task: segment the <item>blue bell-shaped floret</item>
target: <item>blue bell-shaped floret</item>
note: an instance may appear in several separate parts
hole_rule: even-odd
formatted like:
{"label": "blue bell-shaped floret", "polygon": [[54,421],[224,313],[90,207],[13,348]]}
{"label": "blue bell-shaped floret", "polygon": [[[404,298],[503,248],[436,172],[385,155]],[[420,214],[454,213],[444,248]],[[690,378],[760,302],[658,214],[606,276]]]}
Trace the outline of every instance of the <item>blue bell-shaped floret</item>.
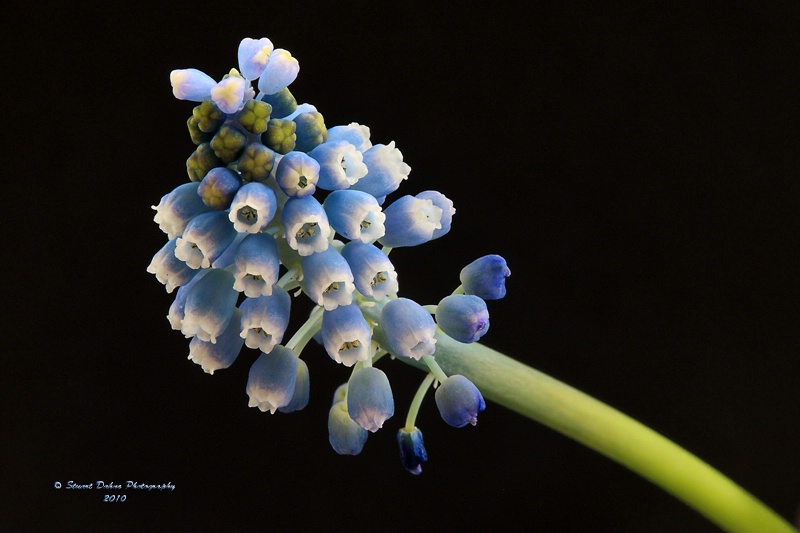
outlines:
{"label": "blue bell-shaped floret", "polygon": [[397,439],[400,451],[401,464],[412,474],[417,475],[421,473],[422,469],[421,464],[427,460],[427,453],[424,445],[422,432],[418,428],[414,427],[410,432],[404,428],[400,429],[397,435]]}
{"label": "blue bell-shaped floret", "polygon": [[354,303],[349,305],[340,305],[334,309],[324,312],[321,326],[323,344],[327,352],[332,359],[349,367],[353,366],[357,361],[365,361],[370,357],[371,341],[371,333],[370,328],[358,305]]}
{"label": "blue bell-shaped floret", "polygon": [[395,355],[419,360],[423,355],[432,355],[435,350],[436,341],[435,337],[436,325],[430,313],[416,302],[406,298],[397,298],[386,303],[382,310],[381,317],[381,324],[388,340],[391,350]]}
{"label": "blue bell-shaped floret", "polygon": [[212,374],[217,370],[228,368],[234,362],[241,350],[244,341],[239,335],[239,323],[242,312],[235,308],[228,326],[216,339],[215,343],[203,341],[198,336],[191,339],[189,346],[190,350],[188,358],[198,364],[207,373]]}
{"label": "blue bell-shaped floret", "polygon": [[171,239],[182,235],[187,224],[195,217],[210,210],[197,193],[200,182],[191,182],[182,184],[162,198],[158,205],[152,207],[156,212],[154,220],[162,231]]}
{"label": "blue bell-shaped floret", "polygon": [[435,401],[443,420],[450,425],[456,427],[462,427],[470,424],[474,426],[477,422],[477,414],[485,409],[485,402],[480,392],[472,382],[462,375],[452,375],[442,382],[436,390]]}
{"label": "blue bell-shaped floret", "polygon": [[393,394],[386,374],[381,370],[375,367],[365,367],[355,371],[348,382],[347,403],[347,410],[353,420],[366,430],[374,433],[383,426],[384,421],[393,416],[394,410]]}
{"label": "blue bell-shaped floret", "polygon": [[276,286],[271,295],[245,299],[240,306],[242,313],[240,324],[240,335],[248,348],[258,349],[265,353],[270,353],[275,346],[281,343],[289,322],[291,305],[291,298],[284,288]]}
{"label": "blue bell-shaped floret", "polygon": [[349,240],[356,240],[366,243],[374,242],[385,234],[384,223],[386,216],[382,211],[376,199],[370,194],[360,191],[348,189],[332,191],[325,199],[323,203],[331,227],[338,233]]}
{"label": "blue bell-shaped floret", "polygon": [[478,296],[463,294],[454,294],[443,298],[437,306],[435,315],[437,324],[442,331],[459,342],[468,343],[476,342],[485,334],[489,327],[489,315],[485,301]]}
{"label": "blue bell-shaped floret", "polygon": [[302,267],[306,289],[309,296],[313,301],[327,310],[331,310],[341,305],[348,305],[352,303],[354,290],[353,275],[347,262],[334,247],[330,247],[323,251],[306,256],[302,258]]}
{"label": "blue bell-shaped floret", "polygon": [[280,412],[287,413],[293,412],[304,409],[308,404],[310,393],[310,383],[308,367],[302,359],[298,359],[298,366],[292,398],[287,405],[278,409]]}
{"label": "blue bell-shaped floret", "polygon": [[257,407],[263,412],[268,411],[272,414],[281,407],[287,406],[292,400],[300,360],[292,350],[281,345],[276,345],[269,354],[261,354],[253,364],[250,370],[246,391],[249,397],[249,407]]}
{"label": "blue bell-shaped floret", "polygon": [[460,279],[465,293],[475,295],[487,300],[494,300],[503,298],[506,293],[505,280],[511,273],[504,258],[498,255],[486,255],[474,261],[463,268],[460,273]]}
{"label": "blue bell-shaped floret", "polygon": [[248,80],[255,80],[261,76],[270,58],[271,53],[273,49],[273,43],[267,38],[261,38],[257,40],[250,38],[245,38],[240,43],[238,50],[238,60],[239,70],[244,78]]}
{"label": "blue bell-shaped floret", "polygon": [[333,404],[329,411],[328,418],[328,422],[329,442],[336,453],[340,455],[357,455],[362,451],[363,447],[367,440],[369,432],[353,420],[348,413],[346,401],[338,401]]}
{"label": "blue bell-shaped floret", "polygon": [[358,241],[351,241],[343,247],[341,253],[350,266],[353,275],[356,288],[362,295],[379,300],[386,296],[396,294],[398,289],[397,273],[388,256],[375,246]]}

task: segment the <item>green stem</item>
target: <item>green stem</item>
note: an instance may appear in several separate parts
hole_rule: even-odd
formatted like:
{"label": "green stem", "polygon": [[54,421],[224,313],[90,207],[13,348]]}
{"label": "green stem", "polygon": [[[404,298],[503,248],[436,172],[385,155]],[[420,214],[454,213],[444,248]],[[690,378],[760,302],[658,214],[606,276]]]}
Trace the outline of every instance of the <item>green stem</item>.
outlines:
{"label": "green stem", "polygon": [[311,338],[319,331],[322,320],[324,309],[322,306],[317,306],[311,311],[309,318],[295,333],[292,337],[285,345],[288,348],[293,350],[299,356]]}
{"label": "green stem", "polygon": [[471,379],[487,398],[543,424],[609,457],[656,484],[694,508],[724,530],[732,532],[798,532],[791,525],[739,486],[703,461],[651,429],[611,407],[566,384],[480,344],[462,344],[444,335],[437,335],[436,360],[449,375],[461,374]]}
{"label": "green stem", "polygon": [[423,380],[419,387],[417,392],[412,401],[406,418],[404,430],[411,433],[415,427],[415,421],[423,400],[428,390],[435,379],[434,373],[429,373]]}
{"label": "green stem", "polygon": [[[566,384],[479,343],[463,344],[437,331],[435,359],[448,375],[461,374],[472,380],[486,398],[543,424],[607,456],[654,483],[684,502],[727,532],[798,533],[792,526],[772,510],[714,468],[658,433],[619,411]],[[373,337],[383,346],[387,346],[383,332],[376,327]],[[425,364],[402,357],[397,359],[427,371]]]}
{"label": "green stem", "polygon": [[429,355],[422,356],[422,360],[428,368],[434,377],[441,383],[442,383],[447,379],[447,375],[437,363],[434,357]]}

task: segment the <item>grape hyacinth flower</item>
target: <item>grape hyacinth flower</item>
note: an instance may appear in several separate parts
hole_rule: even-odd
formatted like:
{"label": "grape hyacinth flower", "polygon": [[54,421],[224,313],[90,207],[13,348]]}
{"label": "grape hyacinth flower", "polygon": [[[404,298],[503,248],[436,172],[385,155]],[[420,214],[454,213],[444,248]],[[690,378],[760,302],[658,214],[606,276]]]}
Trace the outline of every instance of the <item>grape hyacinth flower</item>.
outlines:
{"label": "grape hyacinth flower", "polygon": [[299,62],[293,57],[289,51],[282,49],[278,49],[272,51],[267,61],[263,72],[259,79],[258,86],[259,90],[265,94],[270,95],[277,93],[292,83],[296,78],[299,72]]}
{"label": "grape hyacinth flower", "polygon": [[398,288],[397,273],[388,256],[375,246],[357,241],[351,241],[343,247],[341,253],[350,266],[356,288],[362,295],[378,300],[382,300],[387,296],[396,295]]}
{"label": "grape hyacinth flower", "polygon": [[325,311],[323,315],[321,330],[324,347],[332,359],[349,367],[353,366],[357,361],[365,361],[370,357],[371,335],[369,325],[357,304],[340,305],[334,309]]}
{"label": "grape hyacinth flower", "polygon": [[[252,365],[246,387],[250,405],[272,413],[299,411],[310,401],[310,375],[302,356],[310,339],[319,338],[330,356],[352,372],[347,383],[336,391],[328,417],[329,444],[337,454],[360,454],[369,436],[393,417],[395,404],[388,372],[393,360],[428,370],[409,406],[406,422],[398,434],[402,466],[417,475],[428,456],[415,420],[425,394],[438,383],[434,400],[445,423],[458,427],[475,424],[487,397],[557,430],[617,460],[668,489],[724,527],[744,531],[789,531],[781,519],[729,480],[675,444],[589,396],[478,343],[490,324],[486,302],[504,297],[510,271],[503,256],[486,255],[461,268],[456,287],[436,296],[437,306],[401,297],[396,270],[388,258],[393,248],[414,247],[445,236],[451,230],[455,208],[444,194],[432,190],[391,198],[412,170],[393,141],[373,144],[369,127],[354,122],[328,127],[321,111],[309,103],[299,103],[289,88],[300,72],[298,60],[266,38],[245,38],[238,44],[237,65],[218,80],[195,68],[173,70],[168,78],[175,98],[197,103],[186,122],[190,154],[185,160],[185,182],[160,198],[154,219],[167,238],[146,268],[171,292],[178,288],[167,315],[171,327],[190,338],[190,358],[209,373],[241,363],[242,345],[261,352]],[[290,293],[310,307],[307,320],[283,343],[293,303]],[[628,445],[633,434],[638,446]]]}
{"label": "grape hyacinth flower", "polygon": [[192,279],[197,272],[197,270],[190,267],[183,261],[179,259],[175,256],[175,251],[177,238],[173,238],[165,244],[162,248],[153,258],[150,264],[147,268],[147,272],[154,274],[160,283],[164,284],[167,292],[172,293],[176,287],[184,285]]}
{"label": "grape hyacinth flower", "polygon": [[330,226],[327,216],[321,204],[312,196],[289,198],[284,205],[282,216],[283,229],[289,246],[301,256],[308,256],[326,250],[329,244]]}
{"label": "grape hyacinth flower", "polygon": [[239,309],[235,309],[230,321],[225,329],[216,339],[214,343],[204,341],[197,337],[192,338],[189,345],[190,350],[188,358],[201,366],[206,373],[212,374],[217,370],[227,368],[234,362],[241,350],[244,341],[239,334],[239,324],[242,313]]}
{"label": "grape hyacinth flower", "polygon": [[317,183],[320,177],[320,166],[317,161],[305,153],[298,151],[293,151],[284,155],[281,159],[277,167],[276,178],[277,183],[281,189],[287,196],[299,198],[305,197],[311,195],[315,192]]}
{"label": "grape hyacinth flower", "polygon": [[181,324],[181,331],[187,338],[195,336],[204,341],[215,343],[217,336],[221,335],[234,315],[236,301],[238,294],[233,288],[233,275],[226,270],[213,268],[197,282],[187,287],[187,291]]}
{"label": "grape hyacinth flower", "polygon": [[256,234],[265,229],[274,216],[277,210],[277,200],[274,192],[266,185],[256,182],[252,182],[244,185],[237,191],[230,204],[229,219],[233,224],[236,231]]}
{"label": "grape hyacinth flower", "polygon": [[235,250],[233,271],[234,277],[233,288],[248,297],[268,296],[272,294],[274,285],[278,282],[280,263],[277,244],[269,235],[261,233],[244,235]]}
{"label": "grape hyacinth flower", "polygon": [[364,192],[348,189],[333,191],[327,196],[323,203],[330,225],[337,233],[350,240],[356,240],[366,243],[371,243],[385,235],[384,222],[386,217],[374,196]]}
{"label": "grape hyacinth flower", "polygon": [[238,51],[238,60],[239,70],[246,79],[250,80],[254,80],[259,78],[266,67],[273,49],[273,43],[267,38],[254,39],[250,38],[245,38],[240,43]]}
{"label": "grape hyacinth flower", "polygon": [[197,216],[188,223],[182,236],[177,238],[175,252],[176,257],[185,262],[190,267],[195,269],[202,268],[208,268],[226,249],[233,242],[237,232],[228,219],[228,213],[221,211],[211,211]]}
{"label": "grape hyacinth flower", "polygon": [[437,341],[434,336],[436,328],[435,323],[429,312],[412,300],[405,298],[398,298],[388,302],[383,308],[381,315],[381,321],[386,325],[386,335],[393,354],[418,360],[425,355],[432,355],[435,350],[435,345]]}
{"label": "grape hyacinth flower", "polygon": [[[319,109],[310,103],[298,103],[288,87],[299,74],[299,62],[287,50],[276,49],[268,38],[243,38],[238,46],[237,65],[218,81],[196,69],[174,70],[169,77],[176,98],[196,102],[187,123],[190,140],[196,147],[186,163],[188,181],[160,199],[154,219],[168,239],[146,268],[171,292],[178,289],[167,317],[172,327],[190,338],[190,358],[209,373],[232,366],[243,347],[261,352],[252,367],[246,389],[251,405],[272,413],[301,410],[310,400],[309,366],[299,357],[310,339],[318,339],[331,359],[352,370],[349,381],[337,390],[328,418],[329,442],[337,454],[360,454],[369,432],[377,431],[394,413],[394,400],[387,372],[373,365],[386,354],[424,364],[430,370],[410,407],[406,426],[398,435],[403,465],[415,475],[427,457],[419,430],[412,424],[422,398],[434,381],[441,382],[448,413],[461,413],[465,406],[454,399],[452,381],[436,361],[438,340],[449,334],[460,342],[476,342],[488,329],[488,312],[482,298],[461,293],[505,284],[483,266],[462,272],[462,285],[437,305],[425,305],[399,295],[398,273],[388,256],[392,248],[414,247],[449,233],[455,209],[445,194],[430,190],[385,201],[408,177],[411,170],[394,142],[373,144],[368,126],[353,122],[328,128]],[[305,293],[311,307],[308,320],[283,344],[293,306],[290,290],[295,296]]]}
{"label": "grape hyacinth flower", "polygon": [[441,223],[443,210],[430,199],[406,195],[388,206],[384,211],[386,217],[385,226],[385,235],[378,240],[384,246],[392,247],[417,246],[444,234],[445,227]]}
{"label": "grape hyacinth flower", "polygon": [[453,202],[440,192],[436,191],[424,191],[415,196],[417,199],[430,200],[434,206],[438,207],[442,212],[439,222],[441,227],[434,230],[431,239],[436,239],[444,235],[450,231],[452,220],[455,210]]}
{"label": "grape hyacinth flower", "polygon": [[477,259],[463,268],[460,273],[460,279],[464,293],[478,296],[486,300],[502,299],[506,293],[505,280],[511,273],[506,263],[505,259],[498,255],[488,255]]}
{"label": "grape hyacinth flower", "polygon": [[468,343],[476,342],[485,334],[489,327],[489,318],[488,311],[485,301],[479,297],[473,295],[455,294],[443,298],[437,306],[435,314],[437,324],[442,331],[459,342]]}
{"label": "grape hyacinth flower", "polygon": [[171,239],[181,236],[187,224],[198,215],[202,214],[210,210],[199,195],[198,190],[200,183],[192,182],[180,185],[168,194],[163,196],[158,205],[152,208],[157,211],[154,220],[162,231]]}
{"label": "grape hyacinth flower", "polygon": [[214,79],[202,72],[196,69],[180,69],[178,70],[173,70],[170,75],[170,81],[173,88],[173,95],[180,100],[187,100],[200,102],[210,97],[212,88],[216,85]]}
{"label": "grape hyacinth flower", "polygon": [[453,375],[445,379],[435,391],[435,401],[442,417],[449,425],[456,427],[462,427],[470,424],[474,426],[477,422],[478,412],[485,410],[485,401],[476,386],[468,379],[462,375]]}
{"label": "grape hyacinth flower", "polygon": [[363,153],[363,162],[367,168],[367,174],[353,185],[352,189],[364,191],[379,199],[383,198],[398,189],[402,181],[408,179],[411,169],[409,165],[404,162],[402,154],[393,141],[387,145],[379,144],[372,146]]}
{"label": "grape hyacinth flower", "polygon": [[284,346],[278,345],[268,354],[262,353],[253,364],[250,371],[246,391],[250,399],[248,406],[257,407],[264,412],[268,410],[273,414],[279,408],[288,406],[293,399],[299,364],[299,360],[296,354],[290,349]]}
{"label": "grape hyacinth flower", "polygon": [[236,69],[232,69],[229,74],[213,87],[211,89],[211,99],[217,104],[221,111],[227,114],[232,114],[239,110],[243,103],[247,86],[246,81]]}
{"label": "grape hyacinth flower", "polygon": [[270,353],[274,346],[281,343],[289,322],[291,305],[291,299],[286,290],[277,286],[270,295],[251,298],[247,298],[241,303],[239,308],[242,312],[240,323],[240,336],[248,348],[258,349],[264,353]]}
{"label": "grape hyacinth flower", "polygon": [[401,462],[404,468],[414,475],[419,475],[422,470],[421,464],[427,460],[427,453],[424,445],[422,432],[415,427],[410,430],[403,428],[399,430],[397,436],[398,444],[400,448]]}
{"label": "grape hyacinth flower", "polygon": [[328,311],[332,310],[341,305],[350,305],[353,299],[354,281],[353,275],[347,262],[335,248],[329,247],[323,251],[303,257],[302,262],[302,268],[309,297],[316,303],[322,306]]}
{"label": "grape hyacinth flower", "polygon": [[340,455],[358,455],[362,450],[368,438],[369,432],[353,420],[348,411],[346,401],[341,400],[334,403],[329,410],[328,421],[329,442],[336,453]]}
{"label": "grape hyacinth flower", "polygon": [[363,154],[352,144],[346,141],[329,141],[320,144],[310,151],[309,155],[319,163],[319,187],[328,190],[336,190],[347,189],[367,174],[368,168],[363,162]]}
{"label": "grape hyacinth flower", "polygon": [[394,404],[392,392],[388,378],[383,371],[375,367],[363,367],[354,372],[348,383],[347,404],[347,410],[353,420],[366,430],[373,433],[379,430],[387,419],[391,418],[394,413]]}

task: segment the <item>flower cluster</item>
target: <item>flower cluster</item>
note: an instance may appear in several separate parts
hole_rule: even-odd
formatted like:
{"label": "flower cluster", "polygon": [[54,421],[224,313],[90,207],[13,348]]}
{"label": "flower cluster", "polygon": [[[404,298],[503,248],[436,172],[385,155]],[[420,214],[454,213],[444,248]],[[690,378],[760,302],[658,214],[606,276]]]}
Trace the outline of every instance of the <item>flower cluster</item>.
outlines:
{"label": "flower cluster", "polygon": [[[444,421],[456,427],[474,424],[486,404],[476,386],[463,375],[446,375],[435,361],[436,335],[448,335],[465,344],[479,340],[490,326],[485,300],[502,298],[509,270],[501,256],[482,257],[461,270],[461,285],[436,305],[423,306],[399,295],[398,275],[388,256],[392,248],[417,246],[447,234],[455,211],[452,201],[434,190],[387,200],[411,172],[395,142],[372,144],[369,127],[354,123],[327,128],[321,113],[312,104],[299,104],[288,88],[299,73],[299,63],[287,50],[275,49],[269,39],[245,39],[239,44],[237,67],[217,81],[197,69],[174,70],[170,76],[174,95],[179,99],[198,102],[186,124],[195,149],[186,162],[188,180],[161,198],[154,219],[168,239],[147,268],[176,296],[167,316],[172,328],[189,338],[189,358],[209,374],[232,365],[244,346],[261,352],[251,367],[246,388],[250,406],[270,413],[295,411],[307,406],[310,388],[308,368],[300,356],[308,341],[315,337],[334,361],[353,370],[350,379],[335,392],[328,420],[330,444],[338,454],[359,454],[370,432],[376,432],[395,411],[388,375],[373,364],[389,352],[400,359],[423,361],[429,371],[398,435],[402,464],[416,474],[427,457],[420,432],[413,424],[424,393],[438,383],[434,399]],[[308,321],[284,344],[292,303],[290,293],[305,295],[314,303]],[[378,330],[384,343],[374,340]]]}

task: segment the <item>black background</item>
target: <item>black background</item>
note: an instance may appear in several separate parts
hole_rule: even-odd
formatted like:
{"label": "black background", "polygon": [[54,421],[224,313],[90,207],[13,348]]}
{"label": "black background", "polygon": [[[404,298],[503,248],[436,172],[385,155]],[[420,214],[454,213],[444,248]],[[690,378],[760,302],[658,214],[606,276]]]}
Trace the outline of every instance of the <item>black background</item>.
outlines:
{"label": "black background", "polygon": [[[338,457],[327,443],[326,418],[331,392],[348,374],[313,345],[304,353],[312,378],[312,401],[302,413],[268,415],[247,407],[244,386],[253,351],[245,351],[231,368],[210,377],[186,359],[189,343],[164,320],[172,298],[144,268],[164,241],[149,207],[186,179],[184,161],[192,149],[184,124],[194,104],[174,100],[167,77],[172,69],[195,67],[218,78],[235,65],[239,39],[266,36],[299,59],[301,72],[291,89],[300,101],[317,105],[329,126],[355,121],[371,127],[373,143],[395,141],[413,170],[400,194],[436,188],[454,200],[457,211],[451,233],[439,241],[392,253],[404,295],[432,304],[455,287],[460,267],[486,252],[502,254],[512,268],[506,299],[490,303],[492,322],[485,343],[555,376],[632,415],[707,460],[792,521],[800,501],[800,355],[798,261],[800,8],[792,2],[729,4],[654,2],[627,8],[536,2],[513,8],[474,4],[251,2],[113,4],[113,2],[39,2],[22,16],[4,15],[3,134],[3,260],[2,469],[3,523],[54,530],[200,529],[341,530],[495,529],[529,531],[716,531],[704,518],[636,475],[565,437],[490,403],[476,427],[457,430],[442,423],[429,397],[418,420],[431,458],[419,478],[400,467],[394,437],[422,374],[397,362],[385,366],[395,390],[397,416],[369,440],[360,457]],[[102,503],[102,492],[54,490],[54,482],[130,481],[175,484],[173,493],[126,492],[126,503]]]}

